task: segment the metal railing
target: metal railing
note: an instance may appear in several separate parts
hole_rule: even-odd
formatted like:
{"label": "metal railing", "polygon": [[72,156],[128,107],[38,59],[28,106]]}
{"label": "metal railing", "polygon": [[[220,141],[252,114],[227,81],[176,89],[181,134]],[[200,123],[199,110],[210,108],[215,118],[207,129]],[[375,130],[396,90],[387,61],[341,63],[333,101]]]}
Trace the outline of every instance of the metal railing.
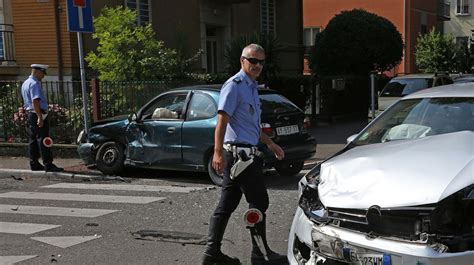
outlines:
{"label": "metal railing", "polygon": [[[48,115],[50,126],[51,137],[54,139],[55,143],[72,144],[83,127],[83,113],[81,87],[80,81],[65,81],[61,82],[55,81],[42,82],[43,90],[49,104]],[[23,101],[21,95],[21,81],[0,81],[0,141],[9,142],[17,142],[24,143],[28,142],[27,114],[23,108]]]}
{"label": "metal railing", "polygon": [[15,62],[16,60],[15,55],[14,34],[13,25],[9,24],[0,24],[0,62]]}

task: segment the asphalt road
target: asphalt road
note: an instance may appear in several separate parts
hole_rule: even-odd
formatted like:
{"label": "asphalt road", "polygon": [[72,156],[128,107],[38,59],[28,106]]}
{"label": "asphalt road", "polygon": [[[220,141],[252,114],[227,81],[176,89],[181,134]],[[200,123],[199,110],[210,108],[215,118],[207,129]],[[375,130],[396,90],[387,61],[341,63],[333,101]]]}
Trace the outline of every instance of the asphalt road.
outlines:
{"label": "asphalt road", "polygon": [[[27,159],[23,157],[0,157],[0,215],[0,264],[48,264],[199,264],[202,254],[210,216],[216,205],[221,191],[213,185],[206,174],[165,171],[131,170],[123,177],[105,178],[98,173],[87,171],[93,178],[37,176],[30,173],[8,170],[27,168]],[[268,210],[267,237],[273,249],[282,254],[286,253],[288,233],[297,204],[297,184],[304,172],[295,177],[279,177],[275,171],[269,171],[265,176],[270,198],[270,206]],[[347,137],[364,127],[364,122],[346,122],[331,124],[319,124],[312,132],[318,141],[318,151],[313,161],[322,160],[342,148]],[[243,197],[240,204],[229,223],[222,246],[224,252],[239,257],[243,264],[250,264],[251,239],[243,220],[244,213],[248,206]],[[56,158],[56,164],[66,167],[69,171],[84,172],[86,168],[76,159],[66,159]]]}

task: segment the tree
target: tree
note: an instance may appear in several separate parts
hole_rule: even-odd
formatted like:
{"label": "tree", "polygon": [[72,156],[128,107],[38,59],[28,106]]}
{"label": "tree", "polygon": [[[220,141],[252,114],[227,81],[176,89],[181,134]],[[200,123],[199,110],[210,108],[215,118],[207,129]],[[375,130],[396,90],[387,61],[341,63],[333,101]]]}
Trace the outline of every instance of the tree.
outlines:
{"label": "tree", "polygon": [[462,57],[466,56],[460,46],[455,43],[454,38],[451,34],[447,35],[444,35],[438,32],[437,33],[434,28],[427,34],[420,34],[418,38],[415,53],[415,60],[416,64],[422,71],[431,73],[435,72],[444,71],[449,72],[458,70],[462,63]]}
{"label": "tree", "polygon": [[90,67],[99,73],[99,78],[104,81],[128,81],[151,80],[170,80],[180,73],[182,67],[178,65],[178,58],[177,54],[174,50],[164,47],[164,43],[156,39],[155,34],[150,24],[143,26],[136,25],[136,13],[126,8],[121,7],[111,8],[105,7],[101,12],[100,16],[94,19],[94,23],[95,31],[91,37],[98,40],[97,53],[91,52],[87,55],[85,59]]}
{"label": "tree", "polygon": [[242,52],[243,48],[252,43],[255,43],[260,45],[264,48],[266,57],[265,60],[265,65],[262,71],[260,79],[265,82],[275,77],[279,73],[280,69],[278,65],[279,58],[279,54],[283,48],[279,41],[273,36],[266,35],[262,35],[255,33],[254,34],[245,36],[241,36],[236,38],[226,47],[225,52],[225,58],[227,66],[227,72],[230,74],[234,74],[239,71],[241,67],[240,63],[240,59]]}
{"label": "tree", "polygon": [[385,71],[394,67],[400,63],[403,55],[403,43],[401,35],[393,24],[388,20],[375,14],[370,13],[361,9],[354,9],[350,11],[343,11],[330,20],[327,26],[321,33],[317,35],[310,64],[311,69],[318,75],[345,75],[349,74],[362,75],[368,75],[372,70],[381,71]]}

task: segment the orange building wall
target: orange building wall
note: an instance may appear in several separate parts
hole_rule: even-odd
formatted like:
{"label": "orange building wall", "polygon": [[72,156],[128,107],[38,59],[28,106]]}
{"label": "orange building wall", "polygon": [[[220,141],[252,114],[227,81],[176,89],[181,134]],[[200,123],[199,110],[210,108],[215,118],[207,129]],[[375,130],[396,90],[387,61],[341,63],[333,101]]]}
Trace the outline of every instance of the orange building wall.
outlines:
{"label": "orange building wall", "polygon": [[[23,68],[29,69],[29,65],[33,63],[39,63],[50,65],[49,75],[56,75],[58,70],[57,52],[54,13],[54,2],[56,1],[51,0],[47,2],[39,2],[31,0],[14,0],[12,3],[12,12],[14,31],[16,57],[17,65]],[[77,48],[77,40],[74,34],[67,32],[67,26],[66,1],[59,1],[61,6],[60,19],[60,28],[63,63],[63,68],[69,68],[77,63],[78,59]],[[69,74],[70,69],[65,69],[64,74]]]}
{"label": "orange building wall", "polygon": [[412,73],[417,71],[413,54],[416,43],[416,39],[421,29],[421,12],[427,13],[428,31],[432,27],[436,25],[436,16],[437,0],[386,0],[382,1],[378,0],[303,0],[303,4],[304,16],[303,20],[304,27],[320,27],[324,29],[329,21],[337,14],[345,10],[351,10],[355,8],[360,8],[386,18],[392,22],[400,33],[406,46],[405,55],[400,65],[393,70],[393,74],[402,73]]}

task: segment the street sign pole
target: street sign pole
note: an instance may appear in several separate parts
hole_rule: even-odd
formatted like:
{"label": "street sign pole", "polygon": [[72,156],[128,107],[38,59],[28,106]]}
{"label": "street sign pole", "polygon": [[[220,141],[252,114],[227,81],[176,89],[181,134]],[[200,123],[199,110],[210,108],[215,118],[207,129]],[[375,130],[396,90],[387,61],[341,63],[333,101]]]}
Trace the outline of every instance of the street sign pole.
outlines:
{"label": "street sign pole", "polygon": [[79,49],[80,74],[81,78],[81,84],[83,103],[84,120],[85,132],[87,133],[89,132],[88,111],[88,98],[86,88],[86,82],[84,64],[83,47],[82,34],[81,32],[77,32],[78,45]]}
{"label": "street sign pole", "polygon": [[87,134],[89,130],[89,118],[88,97],[86,87],[86,82],[84,62],[83,42],[82,35],[83,32],[93,32],[93,26],[91,5],[91,0],[67,0],[68,31],[73,32],[77,32],[78,45],[79,53],[80,73],[81,77],[81,85],[83,105],[84,127]]}

